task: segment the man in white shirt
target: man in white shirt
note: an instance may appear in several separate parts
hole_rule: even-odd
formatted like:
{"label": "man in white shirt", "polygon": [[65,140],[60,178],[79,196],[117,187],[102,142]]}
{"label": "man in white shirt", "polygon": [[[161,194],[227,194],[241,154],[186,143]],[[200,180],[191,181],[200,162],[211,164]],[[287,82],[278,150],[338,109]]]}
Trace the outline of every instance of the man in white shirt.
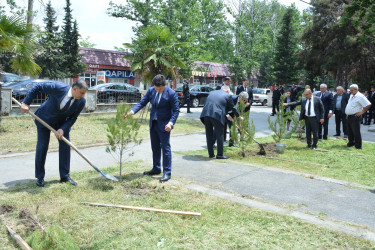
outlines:
{"label": "man in white shirt", "polygon": [[352,84],[350,87],[350,92],[351,94],[347,105],[345,111],[346,116],[347,114],[348,130],[348,141],[347,146],[350,147],[355,146],[356,149],[362,149],[362,140],[360,130],[360,125],[361,117],[371,106],[371,104],[367,98],[362,94],[358,90],[358,85]]}

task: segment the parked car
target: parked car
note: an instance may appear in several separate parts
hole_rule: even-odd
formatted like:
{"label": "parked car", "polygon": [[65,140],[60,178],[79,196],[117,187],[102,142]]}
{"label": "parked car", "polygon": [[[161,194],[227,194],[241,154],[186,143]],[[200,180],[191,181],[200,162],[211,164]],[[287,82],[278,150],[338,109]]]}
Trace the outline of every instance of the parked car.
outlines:
{"label": "parked car", "polygon": [[107,103],[112,104],[123,101],[130,103],[135,103],[141,100],[141,94],[139,90],[135,87],[129,84],[125,83],[107,83],[105,84],[100,84],[93,87],[92,88],[97,90],[97,102],[100,103]]}
{"label": "parked car", "polygon": [[[200,105],[204,105],[205,101],[209,94],[209,92],[213,91],[215,89],[207,85],[191,85],[190,88],[190,98],[191,106],[193,107],[197,107]],[[182,91],[182,86],[175,89],[175,90],[178,96],[179,101],[180,103],[184,101],[184,97]]]}
{"label": "parked car", "polygon": [[14,82],[22,81],[23,79],[22,77],[15,74],[3,72],[0,72],[0,84],[4,84],[3,85],[7,83]]}
{"label": "parked car", "polygon": [[257,89],[253,89],[253,103],[260,103],[264,106],[267,105],[267,94],[271,93],[271,91],[270,89],[256,88]]}
{"label": "parked car", "polygon": [[[12,82],[3,84],[3,87],[10,88],[13,90],[12,95],[16,100],[22,101],[26,96],[29,91],[35,84],[40,83],[51,83],[56,82],[52,80],[40,79],[29,79],[31,80],[27,80],[18,82]],[[40,104],[44,102],[48,97],[45,93],[39,93],[33,101],[33,104]]]}

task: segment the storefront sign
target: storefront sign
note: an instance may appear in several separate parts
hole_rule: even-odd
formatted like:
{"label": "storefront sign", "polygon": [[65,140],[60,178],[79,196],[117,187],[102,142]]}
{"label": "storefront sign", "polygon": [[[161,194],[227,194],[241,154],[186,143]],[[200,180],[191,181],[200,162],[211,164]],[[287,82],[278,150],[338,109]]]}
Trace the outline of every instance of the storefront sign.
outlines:
{"label": "storefront sign", "polygon": [[131,71],[127,70],[105,70],[105,77],[108,78],[129,78],[134,79],[135,77],[135,73]]}
{"label": "storefront sign", "polygon": [[97,83],[99,84],[104,83],[106,82],[105,77],[106,79],[106,72],[104,71],[98,71],[97,74]]}
{"label": "storefront sign", "polygon": [[217,77],[217,73],[211,72],[194,71],[193,72],[192,70],[192,75],[195,76],[210,77]]}
{"label": "storefront sign", "polygon": [[87,65],[90,67],[88,68],[98,68],[101,66],[99,65],[91,64]]}

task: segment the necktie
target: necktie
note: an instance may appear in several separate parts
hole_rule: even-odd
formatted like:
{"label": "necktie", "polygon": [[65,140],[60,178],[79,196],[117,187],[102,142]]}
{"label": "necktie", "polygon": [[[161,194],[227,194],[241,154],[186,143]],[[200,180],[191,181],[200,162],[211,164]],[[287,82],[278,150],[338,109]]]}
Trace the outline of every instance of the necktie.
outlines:
{"label": "necktie", "polygon": [[308,99],[309,103],[308,106],[308,110],[307,115],[310,116],[311,114],[311,99]]}
{"label": "necktie", "polygon": [[155,98],[154,103],[156,105],[158,105],[159,101],[159,95],[160,95],[158,92]]}
{"label": "necktie", "polygon": [[68,101],[65,105],[61,110],[61,112],[65,112],[69,109],[71,102],[73,98],[74,97],[70,97]]}

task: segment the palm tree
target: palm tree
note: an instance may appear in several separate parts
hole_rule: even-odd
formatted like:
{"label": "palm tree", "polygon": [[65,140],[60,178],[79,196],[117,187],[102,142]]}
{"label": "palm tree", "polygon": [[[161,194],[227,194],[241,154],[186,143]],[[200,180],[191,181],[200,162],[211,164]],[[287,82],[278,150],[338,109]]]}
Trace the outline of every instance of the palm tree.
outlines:
{"label": "palm tree", "polygon": [[13,71],[19,74],[27,74],[36,75],[41,72],[41,68],[34,62],[35,48],[33,36],[33,31],[31,27],[27,25],[23,17],[17,16],[13,16],[9,17],[3,14],[0,14],[0,54],[11,53],[13,57],[10,62],[12,67]]}
{"label": "palm tree", "polygon": [[179,68],[186,68],[185,64],[182,61],[179,56],[179,49],[188,45],[186,42],[176,42],[176,37],[170,33],[169,29],[156,25],[152,25],[141,30],[137,38],[131,43],[124,43],[123,45],[131,50],[132,54],[125,56],[126,59],[130,59],[132,62],[131,70],[137,73],[137,74],[143,81],[148,82],[155,76],[158,74],[162,74],[168,77],[172,77],[174,79],[181,77],[179,73]]}

